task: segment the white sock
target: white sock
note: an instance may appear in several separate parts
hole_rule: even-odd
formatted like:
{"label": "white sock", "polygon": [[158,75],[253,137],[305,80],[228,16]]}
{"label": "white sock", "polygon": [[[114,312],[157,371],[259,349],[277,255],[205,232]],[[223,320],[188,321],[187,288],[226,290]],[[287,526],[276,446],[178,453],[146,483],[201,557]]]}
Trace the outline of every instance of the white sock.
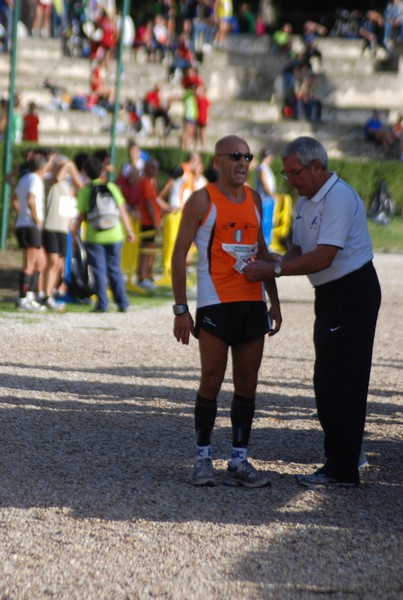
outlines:
{"label": "white sock", "polygon": [[207,445],[209,446],[196,446],[196,459],[210,459],[211,461],[212,452],[211,445]]}
{"label": "white sock", "polygon": [[247,459],[247,448],[239,448],[234,447],[232,448],[231,465],[235,466],[243,461]]}

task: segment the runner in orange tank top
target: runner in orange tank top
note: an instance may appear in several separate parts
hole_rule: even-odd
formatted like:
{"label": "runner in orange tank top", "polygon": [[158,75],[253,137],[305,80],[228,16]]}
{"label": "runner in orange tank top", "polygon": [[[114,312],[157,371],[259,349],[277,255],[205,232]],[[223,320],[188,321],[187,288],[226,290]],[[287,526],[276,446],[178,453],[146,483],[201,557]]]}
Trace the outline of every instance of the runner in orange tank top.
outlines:
{"label": "runner in orange tank top", "polygon": [[[246,141],[232,134],[219,140],[215,146],[214,166],[219,175],[215,183],[193,193],[185,205],[172,260],[172,276],[174,299],[174,335],[178,341],[188,345],[191,334],[198,338],[201,363],[201,377],[195,405],[196,459],[191,478],[192,485],[212,486],[216,484],[211,457],[211,438],[217,411],[217,398],[225,375],[229,346],[232,354],[234,391],[231,409],[232,441],[232,454],[224,480],[225,484],[255,488],[270,484],[267,474],[256,470],[247,459],[247,449],[253,420],[258,373],[263,353],[265,334],[274,335],[281,327],[281,314],[275,279],[271,279],[267,285],[250,283],[243,274],[244,267],[256,258],[270,262],[261,227],[262,206],[259,195],[245,184],[253,156]],[[195,324],[189,310],[186,293],[186,256],[193,241],[198,247],[197,307]],[[268,312],[266,306],[265,287],[271,304]]]}

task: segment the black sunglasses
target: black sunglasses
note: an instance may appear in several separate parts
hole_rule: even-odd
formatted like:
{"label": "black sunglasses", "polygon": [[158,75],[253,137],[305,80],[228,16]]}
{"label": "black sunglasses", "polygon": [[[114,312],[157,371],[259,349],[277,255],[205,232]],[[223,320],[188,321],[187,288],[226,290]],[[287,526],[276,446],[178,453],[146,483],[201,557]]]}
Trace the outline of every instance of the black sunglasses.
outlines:
{"label": "black sunglasses", "polygon": [[301,174],[303,170],[308,169],[311,167],[314,161],[310,161],[307,165],[304,165],[299,169],[295,171],[288,172],[284,170],[281,171],[280,174],[285,180],[288,180],[293,179],[297,177]]}
{"label": "black sunglasses", "polygon": [[236,151],[231,153],[227,153],[217,154],[217,156],[229,156],[232,161],[237,162],[241,160],[241,158],[244,158],[246,162],[250,163],[253,159],[253,154],[249,153],[242,154],[242,153]]}

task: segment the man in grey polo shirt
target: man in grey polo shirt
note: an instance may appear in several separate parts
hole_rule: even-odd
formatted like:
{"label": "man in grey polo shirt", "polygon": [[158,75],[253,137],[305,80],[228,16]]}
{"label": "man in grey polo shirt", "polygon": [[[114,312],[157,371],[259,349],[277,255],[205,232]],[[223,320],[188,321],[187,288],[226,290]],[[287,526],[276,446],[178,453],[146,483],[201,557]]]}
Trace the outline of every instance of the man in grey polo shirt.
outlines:
{"label": "man in grey polo shirt", "polygon": [[299,194],[292,245],[283,258],[275,254],[272,265],[258,260],[245,268],[244,273],[249,280],[254,281],[280,276],[307,275],[315,290],[315,311],[314,340],[316,357],[314,372],[314,389],[320,423],[324,432],[325,464],[313,474],[297,476],[298,483],[312,489],[323,486],[336,486],[351,487],[360,484],[358,467],[365,422],[367,397],[371,366],[373,344],[381,294],[378,278],[372,262],[373,255],[371,242],[367,227],[365,207],[357,192],[328,168],[328,157],[324,148],[315,138],[299,137],[287,145],[281,154],[284,167],[283,175]]}

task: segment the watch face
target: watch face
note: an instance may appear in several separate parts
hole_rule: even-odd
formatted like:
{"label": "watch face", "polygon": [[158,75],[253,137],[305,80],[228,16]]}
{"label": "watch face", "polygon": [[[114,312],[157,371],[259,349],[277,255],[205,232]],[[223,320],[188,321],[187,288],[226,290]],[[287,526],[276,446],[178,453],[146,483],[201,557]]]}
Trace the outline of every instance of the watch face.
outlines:
{"label": "watch face", "polygon": [[188,311],[188,306],[183,304],[179,304],[177,305],[173,305],[173,312],[175,316],[181,315],[182,314]]}

